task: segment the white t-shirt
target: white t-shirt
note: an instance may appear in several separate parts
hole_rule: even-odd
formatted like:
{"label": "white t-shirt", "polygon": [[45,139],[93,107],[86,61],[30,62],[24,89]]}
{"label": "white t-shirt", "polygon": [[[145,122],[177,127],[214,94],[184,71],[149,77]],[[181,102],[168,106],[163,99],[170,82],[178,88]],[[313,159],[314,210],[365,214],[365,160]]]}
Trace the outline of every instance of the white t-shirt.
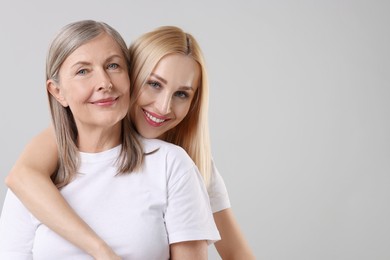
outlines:
{"label": "white t-shirt", "polygon": [[[220,239],[219,235],[212,216],[208,195],[200,175],[195,165],[182,148],[157,140],[149,140],[143,139],[145,153],[158,149],[155,153],[146,156],[142,170],[124,175],[117,175],[115,163],[120,151],[120,146],[100,153],[81,153],[81,164],[77,178],[62,189],[61,193],[81,218],[124,259],[169,259],[169,244],[192,240],[206,240],[210,243]],[[0,259],[10,259],[14,260],[29,259],[93,259],[89,255],[62,238],[31,215],[11,191],[8,191],[4,205],[0,225]]]}
{"label": "white t-shirt", "polygon": [[214,163],[214,161],[212,161],[212,170],[210,178],[210,182],[207,188],[207,191],[209,196],[211,208],[213,213],[215,213],[231,207],[231,206],[227,190],[224,182],[222,177],[216,167]]}

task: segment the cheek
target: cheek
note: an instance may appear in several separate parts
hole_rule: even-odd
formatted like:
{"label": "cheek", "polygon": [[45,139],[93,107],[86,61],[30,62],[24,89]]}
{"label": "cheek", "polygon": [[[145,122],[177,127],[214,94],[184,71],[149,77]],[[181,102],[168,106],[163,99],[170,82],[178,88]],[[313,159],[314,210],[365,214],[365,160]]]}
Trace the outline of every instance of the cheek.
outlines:
{"label": "cheek", "polygon": [[182,104],[178,106],[177,106],[175,110],[175,113],[178,120],[180,120],[180,122],[186,117],[188,113],[190,108],[190,104]]}
{"label": "cheek", "polygon": [[83,96],[85,95],[77,95],[69,94],[65,96],[65,99],[69,105],[69,106],[72,110],[73,107],[79,106],[87,99]]}
{"label": "cheek", "polygon": [[149,91],[142,91],[136,98],[136,100],[131,109],[136,111],[131,111],[131,113],[135,113],[139,114],[141,109],[141,108],[150,106],[150,105],[154,103],[156,99],[157,98],[150,93],[147,92]]}
{"label": "cheek", "polygon": [[129,109],[130,103],[130,94],[129,92],[125,92],[123,93],[122,94],[122,101]]}
{"label": "cheek", "polygon": [[73,86],[66,89],[65,94],[65,96],[68,102],[71,102],[75,104],[82,103],[89,99],[92,96],[93,92],[93,91],[87,88],[79,87],[73,87]]}
{"label": "cheek", "polygon": [[138,94],[137,98],[136,103],[138,106],[143,106],[148,104],[152,102],[158,98],[158,95],[146,87],[144,87]]}
{"label": "cheek", "polygon": [[125,83],[127,82],[120,84],[118,87],[118,91],[125,95],[128,95],[126,96],[130,97],[130,83]]}

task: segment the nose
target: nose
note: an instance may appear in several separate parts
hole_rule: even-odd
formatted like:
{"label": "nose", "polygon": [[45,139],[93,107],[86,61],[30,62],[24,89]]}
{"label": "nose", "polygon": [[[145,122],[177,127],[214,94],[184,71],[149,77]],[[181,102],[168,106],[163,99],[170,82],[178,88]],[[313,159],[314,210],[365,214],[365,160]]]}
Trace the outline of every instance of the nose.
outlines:
{"label": "nose", "polygon": [[111,83],[111,79],[107,73],[104,70],[100,72],[99,75],[97,83],[97,87],[98,91],[111,91],[113,84]]}
{"label": "nose", "polygon": [[171,111],[172,102],[172,98],[170,94],[168,93],[163,96],[160,96],[156,103],[156,106],[157,112],[161,114],[161,115],[165,115],[170,113]]}

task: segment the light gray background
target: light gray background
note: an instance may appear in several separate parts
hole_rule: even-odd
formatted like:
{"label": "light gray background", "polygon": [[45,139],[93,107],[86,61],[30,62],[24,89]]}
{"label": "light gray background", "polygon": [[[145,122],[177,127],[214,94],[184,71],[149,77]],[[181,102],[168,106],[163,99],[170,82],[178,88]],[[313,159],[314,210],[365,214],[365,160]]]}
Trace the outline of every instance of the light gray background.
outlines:
{"label": "light gray background", "polygon": [[[119,31],[128,43],[141,34],[162,25],[177,25],[190,32],[197,38],[203,48],[209,70],[211,86],[210,117],[213,153],[216,163],[226,182],[236,217],[258,259],[390,259],[390,186],[390,104],[390,6],[389,1],[348,1],[342,0],[320,1],[117,1],[6,1],[2,0],[0,6],[1,136],[1,180],[5,177],[28,140],[50,123],[44,80],[44,62],[48,44],[60,27],[76,20],[91,18],[107,22]],[[6,190],[1,182],[1,202]],[[209,259],[218,259],[212,248]]]}

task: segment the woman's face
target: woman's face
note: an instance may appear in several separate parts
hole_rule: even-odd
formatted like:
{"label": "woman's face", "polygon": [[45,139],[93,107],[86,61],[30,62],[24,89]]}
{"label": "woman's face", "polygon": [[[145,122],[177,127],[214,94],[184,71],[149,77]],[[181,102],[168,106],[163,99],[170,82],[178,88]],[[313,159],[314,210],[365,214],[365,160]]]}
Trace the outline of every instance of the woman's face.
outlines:
{"label": "woman's face", "polygon": [[200,74],[200,68],[197,62],[190,57],[180,54],[171,54],[162,58],[156,66],[147,80],[146,85],[141,87],[136,103],[131,112],[132,118],[139,133],[146,138],[162,138],[164,133],[178,125],[184,119],[188,112],[192,101],[199,84]]}
{"label": "woman's face", "polygon": [[48,81],[48,88],[51,93],[58,96],[57,100],[64,106],[69,106],[73,114],[78,128],[83,127],[102,127],[107,128],[115,125],[126,115],[129,105],[129,96],[130,84],[126,62],[121,50],[117,43],[108,35],[104,33],[81,46],[68,56],[61,66],[59,73],[59,85],[51,80]]}

